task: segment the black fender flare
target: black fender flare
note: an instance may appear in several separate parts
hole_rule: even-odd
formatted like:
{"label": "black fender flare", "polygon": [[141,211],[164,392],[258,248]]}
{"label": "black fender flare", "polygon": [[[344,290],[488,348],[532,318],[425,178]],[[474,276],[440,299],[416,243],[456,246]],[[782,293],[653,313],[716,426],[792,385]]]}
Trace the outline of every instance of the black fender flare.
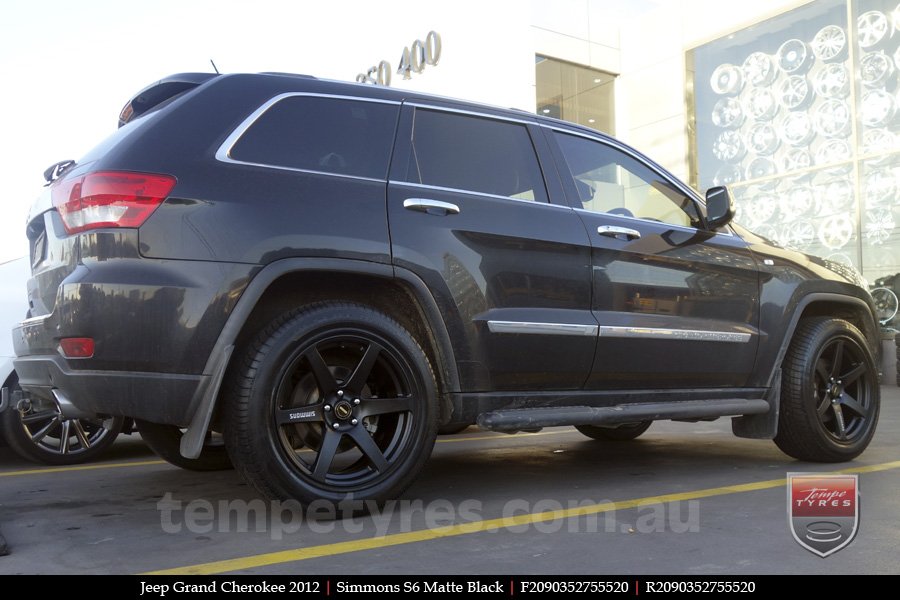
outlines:
{"label": "black fender flare", "polygon": [[[827,302],[851,305],[871,317],[870,322],[866,322],[862,332],[868,344],[877,344],[877,336],[878,328],[872,315],[871,308],[864,300],[853,296],[834,293],[816,292],[805,295],[797,304],[775,358],[774,366],[768,378],[766,399],[770,406],[768,413],[732,418],[732,429],[735,436],[756,439],[773,439],[777,433],[780,404],[781,380],[782,372],[781,367],[801,317],[808,306],[817,302]],[[878,360],[877,348],[870,348],[875,353],[873,359]]]}
{"label": "black fender flare", "polygon": [[270,263],[262,268],[250,281],[228,318],[214,345],[204,369],[202,380],[191,400],[192,412],[191,421],[181,440],[180,451],[185,458],[197,458],[202,450],[204,439],[215,409],[221,385],[235,345],[236,339],[259,300],[272,283],[284,275],[299,272],[337,272],[373,276],[406,284],[424,313],[437,344],[440,365],[436,365],[440,370],[446,392],[457,392],[460,388],[459,376],[450,337],[436,302],[424,282],[412,272],[387,264],[349,259],[327,258],[287,258]]}

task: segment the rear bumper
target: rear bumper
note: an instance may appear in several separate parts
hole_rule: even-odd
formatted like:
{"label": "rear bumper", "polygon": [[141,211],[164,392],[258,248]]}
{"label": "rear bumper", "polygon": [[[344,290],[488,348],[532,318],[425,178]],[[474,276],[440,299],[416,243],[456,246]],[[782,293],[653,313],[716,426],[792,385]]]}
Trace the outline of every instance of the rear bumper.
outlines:
{"label": "rear bumper", "polygon": [[[195,409],[194,402],[195,394],[207,376],[164,373],[112,371],[71,370],[63,357],[56,355],[38,355],[16,358],[15,365],[21,387],[31,394],[46,398],[50,397],[53,389],[57,389],[67,396],[76,408],[85,412],[132,417],[149,421],[187,426]],[[14,330],[14,336],[18,337],[21,332],[21,327]]]}

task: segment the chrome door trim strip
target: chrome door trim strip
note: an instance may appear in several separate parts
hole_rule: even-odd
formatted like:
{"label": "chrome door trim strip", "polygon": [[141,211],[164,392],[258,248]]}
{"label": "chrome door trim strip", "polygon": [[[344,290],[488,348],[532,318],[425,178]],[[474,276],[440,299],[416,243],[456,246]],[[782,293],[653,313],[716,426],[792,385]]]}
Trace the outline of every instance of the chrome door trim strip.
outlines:
{"label": "chrome door trim strip", "polygon": [[727,343],[748,343],[752,337],[750,333],[728,332],[658,328],[609,326],[599,326],[599,337],[621,338],[664,339],[720,342]]}
{"label": "chrome door trim strip", "polygon": [[598,325],[559,323],[531,322],[487,320],[489,332],[494,333],[520,334],[560,335],[579,336],[596,336],[598,331]]}

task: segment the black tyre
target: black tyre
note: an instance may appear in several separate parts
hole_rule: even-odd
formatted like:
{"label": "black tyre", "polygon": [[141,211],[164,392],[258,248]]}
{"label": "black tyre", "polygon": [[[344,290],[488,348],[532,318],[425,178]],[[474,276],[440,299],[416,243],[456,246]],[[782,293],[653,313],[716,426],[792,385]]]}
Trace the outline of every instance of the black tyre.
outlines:
{"label": "black tyre", "polygon": [[227,448],[239,472],[260,492],[269,498],[298,500],[307,504],[317,499],[337,503],[347,499],[381,501],[399,496],[412,482],[426,462],[434,444],[438,411],[435,379],[427,357],[412,335],[390,317],[365,306],[343,303],[321,303],[287,313],[266,327],[246,349],[229,382],[225,410]]}
{"label": "black tyre", "polygon": [[[62,416],[59,408],[53,401],[33,398],[27,404],[21,412],[12,405],[0,415],[0,430],[10,448],[21,457],[34,462],[52,465],[70,465],[91,461],[104,453],[115,441],[123,427],[124,418],[67,419]],[[20,389],[14,373],[5,384],[13,391]]]}
{"label": "black tyre", "polygon": [[156,454],[168,462],[183,469],[198,471],[210,471],[225,470],[233,468],[232,464],[221,436],[213,433],[208,433],[200,456],[195,459],[186,458],[180,454],[180,444],[184,432],[176,426],[154,423],[135,419],[135,425],[143,440]]}
{"label": "black tyre", "polygon": [[592,439],[603,441],[629,441],[637,438],[645,432],[651,425],[653,421],[640,421],[642,422],[624,424],[616,427],[604,427],[589,425],[580,425],[575,427],[579,432]]}
{"label": "black tyre", "polygon": [[829,318],[810,318],[801,321],[788,350],[783,366],[780,415],[775,442],[783,452],[800,460],[819,462],[840,462],[853,459],[864,451],[874,435],[880,408],[880,393],[876,364],[861,332],[846,320]]}

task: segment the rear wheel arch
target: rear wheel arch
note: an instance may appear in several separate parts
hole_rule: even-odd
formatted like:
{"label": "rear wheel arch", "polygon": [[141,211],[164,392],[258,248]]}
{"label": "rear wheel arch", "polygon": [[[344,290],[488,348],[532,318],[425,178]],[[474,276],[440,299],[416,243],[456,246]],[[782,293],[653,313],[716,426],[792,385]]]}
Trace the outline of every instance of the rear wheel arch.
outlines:
{"label": "rear wheel arch", "polygon": [[221,365],[222,357],[228,356],[228,366],[234,361],[232,350],[253,339],[256,332],[280,314],[297,307],[325,300],[353,301],[368,305],[393,317],[416,336],[435,368],[440,401],[440,423],[450,421],[452,410],[450,393],[460,390],[459,378],[453,346],[437,305],[424,283],[411,272],[385,264],[343,259],[292,258],[277,261],[266,266],[250,281],[234,308],[211,353],[204,372],[210,379],[198,392],[193,400],[193,417],[182,444],[182,454],[198,453],[210,423],[220,423],[221,397],[219,386],[226,365]]}

